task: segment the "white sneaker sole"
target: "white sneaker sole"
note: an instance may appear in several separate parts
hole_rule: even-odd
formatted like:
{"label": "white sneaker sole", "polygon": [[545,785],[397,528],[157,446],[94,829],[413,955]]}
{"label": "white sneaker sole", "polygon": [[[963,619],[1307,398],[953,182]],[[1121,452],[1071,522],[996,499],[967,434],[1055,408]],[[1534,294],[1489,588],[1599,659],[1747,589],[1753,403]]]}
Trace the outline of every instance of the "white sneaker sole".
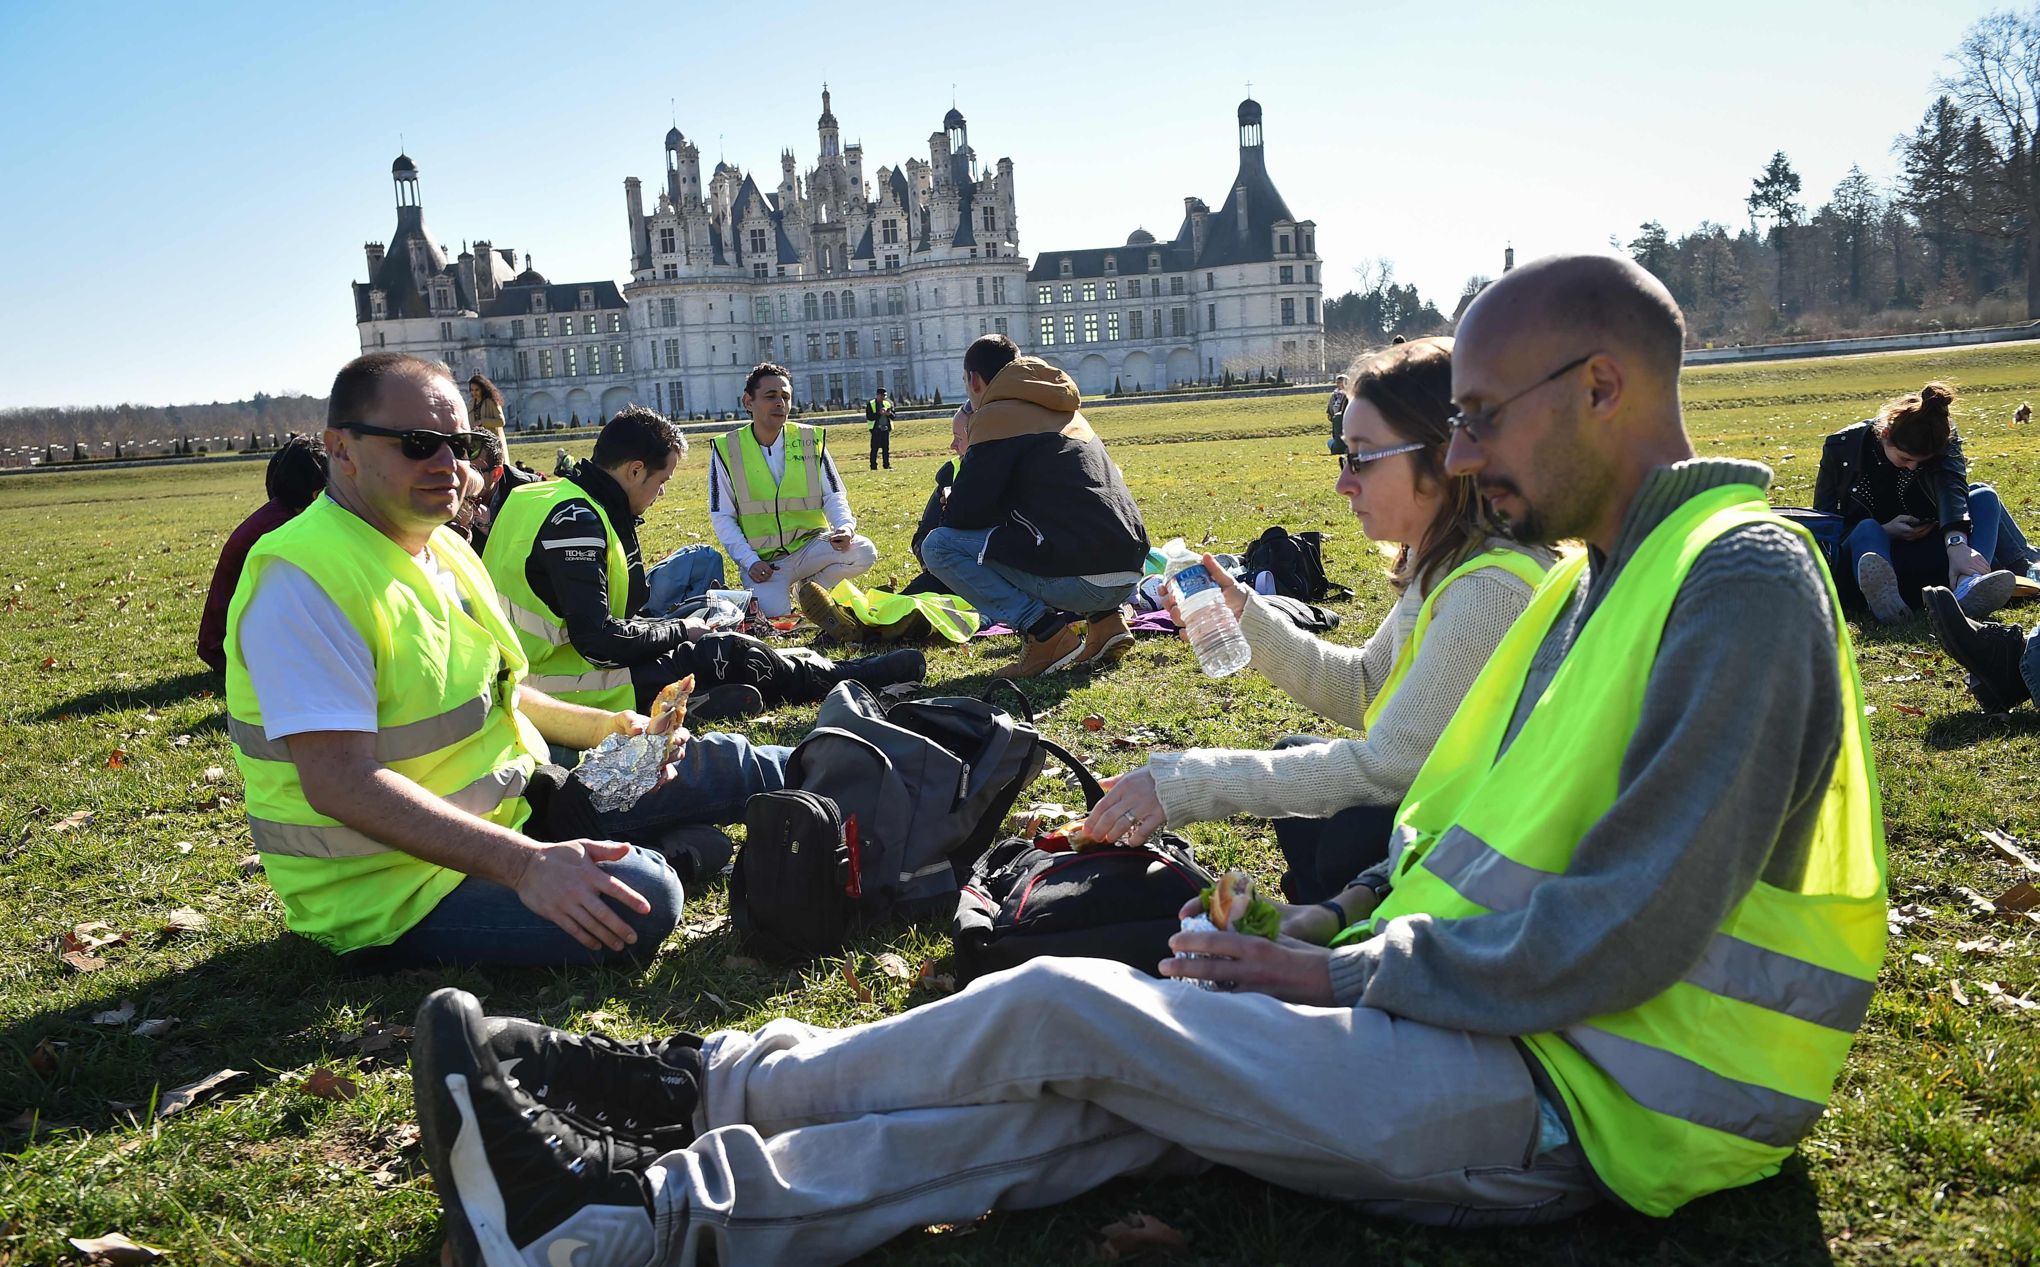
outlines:
{"label": "white sneaker sole", "polygon": [[1899,623],[1909,618],[1912,614],[1900,595],[1898,581],[1892,566],[1879,555],[1866,553],[1856,561],[1856,575],[1859,588],[1874,617],[1881,623],[1888,624]]}
{"label": "white sneaker sole", "polygon": [[1965,614],[1974,619],[1980,619],[1995,612],[2009,601],[2017,584],[2017,578],[2010,571],[1998,570],[1977,578],[1958,598],[1958,603]]}

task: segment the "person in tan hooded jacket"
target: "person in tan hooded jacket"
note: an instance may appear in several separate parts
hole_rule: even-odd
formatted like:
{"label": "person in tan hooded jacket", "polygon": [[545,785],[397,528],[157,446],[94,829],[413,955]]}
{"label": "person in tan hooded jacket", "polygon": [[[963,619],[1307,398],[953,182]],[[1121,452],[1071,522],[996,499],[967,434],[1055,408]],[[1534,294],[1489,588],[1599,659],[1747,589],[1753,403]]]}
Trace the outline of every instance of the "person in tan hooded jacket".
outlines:
{"label": "person in tan hooded jacket", "polygon": [[[1030,677],[1068,667],[1102,667],[1123,655],[1132,642],[1122,607],[1138,585],[1149,546],[1144,524],[1117,468],[1080,410],[1080,394],[1068,374],[1037,358],[1020,356],[1016,345],[1003,334],[978,338],[966,352],[963,366],[972,411],[965,446],[941,522],[923,541],[920,553],[930,572],[988,616],[1019,630],[1026,638],[1021,658],[997,672],[1002,677]],[[1084,618],[1086,632],[1079,634],[1070,614]]]}

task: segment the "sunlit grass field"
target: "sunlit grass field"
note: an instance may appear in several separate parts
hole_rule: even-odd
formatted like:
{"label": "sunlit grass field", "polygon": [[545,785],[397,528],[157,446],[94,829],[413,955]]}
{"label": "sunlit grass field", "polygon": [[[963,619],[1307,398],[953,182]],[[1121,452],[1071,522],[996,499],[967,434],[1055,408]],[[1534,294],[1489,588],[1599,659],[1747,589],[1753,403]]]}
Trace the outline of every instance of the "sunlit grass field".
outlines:
{"label": "sunlit grass field", "polygon": [[[192,655],[193,633],[219,541],[262,497],[259,461],[0,479],[0,1026],[0,1264],[75,1261],[66,1239],[118,1231],[194,1263],[429,1263],[438,1252],[437,1201],[417,1161],[404,1042],[381,1034],[442,979],[477,992],[488,1007],[629,1036],[757,1023],[779,1014],[839,1025],[914,1007],[940,986],[887,974],[880,953],[945,972],[945,928],[890,928],[858,941],[846,960],[874,997],[861,1003],[837,959],[787,974],[756,967],[726,924],[720,886],[690,894],[684,926],[646,972],[476,972],[345,979],[322,952],[287,936],[267,883],[242,867],[250,851],[217,681]],[[1924,627],[1857,630],[1888,814],[1896,927],[1876,1003],[1829,1112],[1781,1176],[1657,1221],[1606,1211],[1546,1230],[1505,1233],[1434,1233],[1385,1224],[1234,1175],[1116,1183],[1070,1205],[911,1234],[871,1258],[888,1264],[1082,1262],[1105,1224],[1134,1209],[1162,1218],[1189,1237],[1186,1261],[1216,1264],[1413,1263],[2022,1262],[2040,1253],[2040,1010],[2007,1000],[2040,991],[2034,924],[1980,915],[1960,890],[1995,896],[2022,878],[1978,833],[2000,830],[2040,854],[2040,719],[1982,717]],[[1307,396],[1121,407],[1093,415],[1141,503],[1152,534],[1238,550],[1270,523],[1325,532],[1329,572],[1355,589],[1336,640],[1361,641],[1390,601],[1377,556],[1334,493],[1320,399]],[[1758,458],[1775,466],[1780,504],[1808,502],[1822,436],[1931,377],[1954,380],[1973,473],[1996,483],[2022,523],[2040,522],[2040,433],[2008,421],[2020,399],[2040,400],[2040,348],[2023,346],[1702,369],[1687,375],[1688,422],[1700,452]],[[1157,747],[1263,746],[1285,733],[1326,728],[1251,673],[1211,683],[1176,640],[1150,640],[1101,678],[1064,674],[1031,685],[1046,731],[1108,774],[1139,762],[1141,751],[1112,742],[1138,727]],[[914,573],[906,542],[949,438],[945,422],[913,422],[895,432],[893,470],[866,472],[862,427],[838,431],[835,448],[861,522],[883,553],[872,584]],[[645,525],[648,554],[711,538],[705,506],[705,448],[696,448]],[[1204,859],[1275,875],[1273,837],[1263,821],[1190,826]],[[974,694],[1017,646],[1007,638],[931,652],[931,690]],[[193,1109],[151,1119],[161,1093],[228,1068],[242,1073]],[[759,741],[797,739],[813,714],[782,708],[745,728]],[[346,1076],[359,1094],[334,1100],[307,1088],[319,1069]],[[1331,1095],[1391,1095],[1359,1067]],[[87,923],[126,937],[99,947],[64,944]],[[516,457],[550,470],[551,444],[519,445]],[[82,973],[64,963],[67,948],[104,962]],[[1074,801],[1074,789],[1045,782],[1041,797]],[[171,927],[179,909],[203,915],[202,927]]]}

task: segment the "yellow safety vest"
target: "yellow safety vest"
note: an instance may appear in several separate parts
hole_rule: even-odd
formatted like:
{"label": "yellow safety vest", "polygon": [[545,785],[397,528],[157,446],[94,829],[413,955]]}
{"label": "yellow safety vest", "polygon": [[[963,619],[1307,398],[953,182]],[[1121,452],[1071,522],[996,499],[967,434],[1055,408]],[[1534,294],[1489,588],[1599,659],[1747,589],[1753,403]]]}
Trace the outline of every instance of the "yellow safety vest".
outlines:
{"label": "yellow safety vest", "polygon": [[483,557],[508,619],[529,662],[527,684],[559,699],[611,711],[628,711],[636,701],[629,667],[598,667],[585,658],[571,640],[563,619],[532,590],[525,567],[540,529],[559,502],[578,498],[592,506],[602,526],[603,536],[580,544],[606,550],[608,601],[613,617],[625,617],[630,585],[629,565],[620,540],[600,502],[569,478],[522,485],[507,496],[491,530]]}
{"label": "yellow safety vest", "polygon": [[824,511],[826,432],[800,424],[788,424],[782,436],[786,445],[783,480],[774,481],[769,464],[749,424],[715,438],[712,444],[728,475],[740,531],[762,560],[770,561],[790,554],[831,527]]}
{"label": "yellow safety vest", "polygon": [[1517,550],[1501,547],[1475,555],[1452,570],[1426,595],[1420,607],[1413,629],[1396,650],[1388,677],[1363,714],[1363,728],[1371,730],[1381,712],[1402,683],[1416,657],[1433,618],[1435,601],[1453,582],[1473,571],[1496,566],[1525,581],[1534,591],[1545,578],[1546,568],[1536,560]]}
{"label": "yellow safety vest", "polygon": [[547,750],[544,739],[513,703],[527,664],[478,557],[450,528],[435,529],[428,546],[437,562],[453,575],[464,602],[453,602],[411,555],[356,515],[325,496],[253,547],[230,605],[226,645],[229,734],[245,785],[251,834],[292,930],[340,952],[390,943],[425,916],[465,876],[391,848],[311,808],[285,741],[269,741],[238,637],[240,619],[270,562],[281,559],[303,570],[338,607],[374,657],[377,689],[376,753],[381,763],[462,809],[514,830],[530,815],[521,791]]}
{"label": "yellow safety vest", "polygon": [[899,623],[918,610],[938,635],[951,643],[966,643],[979,627],[980,617],[975,608],[960,596],[936,593],[899,594],[880,590],[863,591],[848,579],[838,582],[828,595],[832,600],[848,608],[865,625],[876,628]]}
{"label": "yellow safety vest", "polygon": [[[1701,1195],[1773,1175],[1821,1113],[1873,994],[1885,943],[1885,857],[1880,801],[1853,650],[1830,577],[1843,715],[1840,747],[1802,875],[1794,889],[1758,881],[1730,913],[1682,980],[1636,1007],[1522,1039],[1562,1097],[1600,1181],[1635,1209],[1661,1217]],[[1772,513],[1754,486],[1730,484],[1692,497],[1648,536],[1583,629],[1512,744],[1496,758],[1537,650],[1571,598],[1587,561],[1584,556],[1557,565],[1491,659],[1423,766],[1398,815],[1399,855],[1391,893],[1371,919],[1337,938],[1356,941],[1405,914],[1450,921],[1527,907],[1543,884],[1562,881],[1578,842],[1615,801],[1620,765],[1637,722],[1663,626],[1695,557],[1721,534],[1750,523],[1779,523],[1813,545],[1805,531]]]}

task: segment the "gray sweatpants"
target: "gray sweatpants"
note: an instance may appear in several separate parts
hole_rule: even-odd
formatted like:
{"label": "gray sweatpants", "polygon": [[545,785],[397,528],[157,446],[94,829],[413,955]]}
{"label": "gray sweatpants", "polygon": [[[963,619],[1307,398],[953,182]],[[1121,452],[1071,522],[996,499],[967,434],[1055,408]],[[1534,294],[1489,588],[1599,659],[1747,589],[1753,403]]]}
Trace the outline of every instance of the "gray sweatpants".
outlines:
{"label": "gray sweatpants", "polygon": [[710,1244],[719,1263],[828,1263],[845,1261],[910,1228],[1061,1202],[1128,1172],[1230,1165],[1285,1187],[1359,1204],[1371,1212],[1436,1224],[1532,1223],[1564,1218],[1599,1200],[1581,1153],[1571,1143],[1537,1156],[1538,1097],[1523,1058],[1507,1038],[1441,1030],[1368,1009],[1296,1007],[1262,995],[1213,993],[1099,960],[1045,959],[978,981],[957,995],[875,1023],[836,1031],[778,1019],[751,1033],[726,1031],[710,1036],[697,1140],[652,1166],[661,1264],[694,1267]]}

